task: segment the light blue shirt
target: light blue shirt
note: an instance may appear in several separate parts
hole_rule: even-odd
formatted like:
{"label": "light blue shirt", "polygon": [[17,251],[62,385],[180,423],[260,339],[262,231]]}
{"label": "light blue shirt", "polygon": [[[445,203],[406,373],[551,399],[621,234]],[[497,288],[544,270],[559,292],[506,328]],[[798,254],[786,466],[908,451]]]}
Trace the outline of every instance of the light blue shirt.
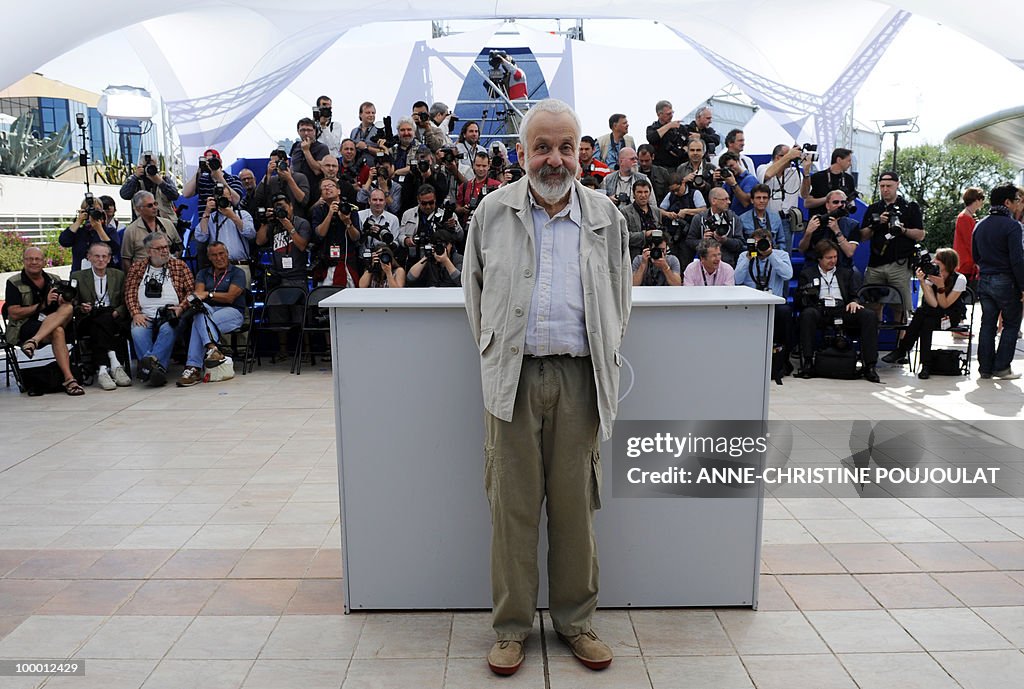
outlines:
{"label": "light blue shirt", "polygon": [[548,356],[566,354],[574,356],[586,356],[590,354],[586,331],[583,288],[580,260],[580,234],[582,227],[582,211],[580,203],[573,186],[568,205],[553,218],[530,195],[531,201],[536,264],[536,278],[528,318],[525,347],[525,354],[535,356]]}
{"label": "light blue shirt", "polygon": [[255,238],[256,232],[251,215],[246,210],[238,209],[236,213],[242,221],[242,227],[240,231],[233,220],[217,211],[212,212],[204,230],[202,222],[196,227],[195,237],[198,242],[217,241],[223,243],[227,248],[230,260],[245,260],[249,258],[248,240]]}
{"label": "light blue shirt", "polygon": [[[761,227],[767,227],[770,231],[773,247],[785,251],[789,248],[786,244],[785,234],[780,216],[766,209],[765,214],[765,218],[757,218],[757,224]],[[750,238],[755,230],[754,209],[752,208],[739,216],[743,231],[744,239]]]}
{"label": "light blue shirt", "polygon": [[775,249],[766,259],[758,257],[751,260],[749,251],[744,251],[738,256],[735,272],[735,284],[748,286],[755,289],[759,289],[758,280],[767,285],[768,291],[777,296],[783,296],[785,286],[793,276],[793,270],[789,254],[783,250]]}

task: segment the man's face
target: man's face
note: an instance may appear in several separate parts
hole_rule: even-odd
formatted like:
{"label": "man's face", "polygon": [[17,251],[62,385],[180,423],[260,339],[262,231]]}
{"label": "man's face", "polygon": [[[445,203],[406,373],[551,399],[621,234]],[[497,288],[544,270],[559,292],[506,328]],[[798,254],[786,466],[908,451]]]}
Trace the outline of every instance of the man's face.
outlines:
{"label": "man's face", "polygon": [[736,134],[736,136],[732,144],[728,146],[728,150],[736,153],[740,153],[744,150],[745,142],[745,137],[743,133]]}
{"label": "man's face", "polygon": [[450,114],[449,111],[446,111],[435,114],[432,119],[434,123],[438,125]]}
{"label": "man's face", "polygon": [[892,180],[886,179],[879,182],[879,187],[882,199],[887,203],[890,203],[896,200],[898,193],[899,183]]}
{"label": "man's face", "polygon": [[581,141],[579,145],[579,159],[582,166],[589,165],[593,158],[594,150],[593,146],[587,141]]}
{"label": "man's face", "polygon": [[415,131],[413,126],[407,123],[399,124],[398,132],[399,140],[402,145],[407,147],[413,140],[415,135]]}
{"label": "man's face", "polygon": [[254,190],[257,186],[254,174],[248,170],[244,170],[239,174],[239,178],[246,190],[250,192]]}
{"label": "man's face", "polygon": [[716,214],[720,214],[727,210],[730,204],[729,196],[725,191],[717,188],[710,193],[710,199],[712,212]]}
{"label": "man's face", "polygon": [[137,213],[146,220],[149,221],[153,220],[157,215],[158,207],[154,197],[148,197],[142,204]]}
{"label": "man's face", "polygon": [[32,276],[39,275],[42,271],[45,261],[42,251],[36,248],[32,248],[25,251],[23,258],[23,265],[26,273]]}
{"label": "man's face", "polygon": [[826,201],[826,212],[830,212],[835,211],[845,205],[846,201],[845,195],[836,194],[828,197]]}
{"label": "man's face", "polygon": [[629,126],[627,117],[621,117],[615,124],[612,129],[613,132],[620,137],[628,133]]}
{"label": "man's face", "polygon": [[425,194],[418,197],[418,207],[421,215],[425,215],[434,214],[436,207],[436,199],[435,194],[431,193],[429,194]]}
{"label": "man's face", "polygon": [[744,169],[739,161],[734,159],[730,159],[726,164],[726,166],[734,175],[734,177],[738,177],[744,170]]}
{"label": "man's face", "polygon": [[376,111],[374,106],[366,106],[361,108],[359,117],[361,123],[368,126],[373,124],[376,117]]}
{"label": "man's face", "polygon": [[317,106],[319,108],[332,108],[332,103],[331,99],[327,98],[323,98],[318,101]]}
{"label": "man's face", "polygon": [[290,220],[293,216],[292,209],[290,205],[286,200],[279,200],[273,204],[275,208],[282,208],[286,212],[287,216]]}
{"label": "man's face", "polygon": [[819,258],[819,266],[822,271],[827,272],[835,268],[837,261],[837,250],[831,249]]}
{"label": "man's face", "polygon": [[315,138],[315,129],[312,125],[304,124],[297,127],[297,132],[300,140],[311,140]]}
{"label": "man's face", "polygon": [[763,213],[768,206],[769,198],[769,194],[762,192],[758,192],[752,195],[752,203],[756,212]]}
{"label": "man's face", "polygon": [[229,255],[226,246],[215,246],[208,248],[207,255],[211,263],[216,270],[221,271],[226,270],[229,264]]}
{"label": "man's face", "polygon": [[712,247],[708,249],[705,257],[700,259],[706,272],[711,273],[716,271],[721,261],[721,251],[720,247]]}
{"label": "man's face", "polygon": [[780,152],[773,160],[778,160],[784,157],[790,153],[791,147],[785,145],[781,147]]}
{"label": "man's face", "polygon": [[98,245],[90,248],[87,255],[87,259],[92,266],[96,271],[101,272],[105,270],[109,263],[111,258],[111,252],[109,247],[104,245]]}
{"label": "man's face", "polygon": [[321,184],[320,188],[321,190],[321,198],[328,203],[335,201],[340,197],[340,192],[337,185],[330,179],[325,179]]}
{"label": "man's face", "polygon": [[378,215],[384,211],[386,201],[384,192],[380,190],[375,190],[371,192],[369,200],[369,206],[373,214]]}
{"label": "man's face", "polygon": [[115,205],[111,203],[103,204],[103,210],[106,216],[106,219],[108,223],[113,220],[116,213],[116,209]]}
{"label": "man's face", "polygon": [[636,153],[627,151],[622,153],[621,151],[618,159],[620,172],[629,174],[635,166],[637,158]]}
{"label": "man's face", "polygon": [[475,157],[473,164],[473,169],[476,179],[480,180],[484,179],[487,175],[490,167],[489,158]]}
{"label": "man's face", "polygon": [[525,151],[520,143],[516,143],[520,161],[525,159],[525,168],[529,183],[535,194],[548,203],[557,203],[569,193],[578,168],[578,144],[581,136],[572,117],[569,113],[557,114],[539,111],[531,121]]}
{"label": "man's face", "polygon": [[705,110],[699,114],[695,117],[695,121],[698,127],[702,129],[707,127],[711,125],[712,119],[712,112]]}
{"label": "man's face", "polygon": [[687,151],[689,160],[692,165],[696,166],[700,164],[703,158],[704,152],[704,148],[702,144],[698,142],[692,141],[687,145]]}
{"label": "man's face", "polygon": [[320,162],[325,178],[332,179],[337,178],[339,170],[339,164],[337,158],[332,155],[324,157]]}
{"label": "man's face", "polygon": [[419,106],[412,109],[412,118],[415,123],[419,126],[423,118],[420,114],[426,115],[429,113],[429,109],[424,106]]}
{"label": "man's face", "polygon": [[659,124],[663,125],[671,121],[674,114],[674,109],[670,106],[668,106],[657,112],[658,120]]}
{"label": "man's face", "polygon": [[651,169],[653,165],[653,158],[649,151],[644,150],[637,153],[637,160],[642,171],[647,171]]}
{"label": "man's face", "polygon": [[152,266],[159,267],[165,265],[170,260],[170,247],[168,241],[162,237],[153,241],[151,245],[147,248],[147,255]]}
{"label": "man's face", "polygon": [[342,158],[345,163],[351,163],[355,158],[356,152],[356,148],[354,143],[350,141],[347,141],[341,145],[341,149]]}
{"label": "man's face", "polygon": [[465,133],[465,141],[471,145],[475,145],[479,142],[480,134],[479,127],[475,123],[467,126]]}
{"label": "man's face", "polygon": [[852,155],[844,158],[839,158],[837,161],[840,171],[845,172],[849,170],[852,166]]}
{"label": "man's face", "polygon": [[646,208],[649,202],[651,190],[648,186],[637,186],[633,192],[635,203],[642,208]]}

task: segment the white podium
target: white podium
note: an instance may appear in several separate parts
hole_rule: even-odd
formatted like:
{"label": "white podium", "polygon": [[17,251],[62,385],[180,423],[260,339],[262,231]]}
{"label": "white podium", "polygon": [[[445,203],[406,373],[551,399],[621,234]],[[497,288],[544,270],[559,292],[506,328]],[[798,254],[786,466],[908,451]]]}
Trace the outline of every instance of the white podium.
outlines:
{"label": "white podium", "polygon": [[[461,289],[347,289],[320,304],[330,309],[346,610],[491,608],[489,565],[490,518],[483,485],[483,412],[478,350],[469,330]],[[773,305],[782,299],[744,287],[634,287],[631,316],[624,344],[618,420],[761,420],[767,418]],[[613,498],[611,441],[602,444],[602,508],[595,517],[601,568],[601,607],[756,606],[763,498]],[[540,603],[546,607],[546,580],[542,555]]]}

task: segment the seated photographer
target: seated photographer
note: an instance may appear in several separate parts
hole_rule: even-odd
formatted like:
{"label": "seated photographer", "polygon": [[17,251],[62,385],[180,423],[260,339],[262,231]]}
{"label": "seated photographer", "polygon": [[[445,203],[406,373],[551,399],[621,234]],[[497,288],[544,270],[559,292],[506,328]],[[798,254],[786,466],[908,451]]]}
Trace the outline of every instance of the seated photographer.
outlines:
{"label": "seated photographer", "polygon": [[718,239],[708,237],[700,240],[696,248],[697,256],[683,271],[683,286],[706,286],[735,285],[735,278],[734,269],[723,260],[722,247]]}
{"label": "seated photographer", "polygon": [[291,171],[303,174],[307,179],[310,189],[318,189],[320,179],[324,176],[319,161],[331,153],[327,146],[316,139],[316,130],[314,120],[304,117],[297,122],[296,129],[300,139],[294,143],[289,153]]}
{"label": "seated photographer", "polygon": [[596,157],[605,163],[609,168],[614,169],[618,163],[618,156],[623,148],[632,148],[636,150],[636,145],[632,137],[628,135],[629,125],[626,115],[619,113],[611,115],[608,120],[610,132],[599,137],[595,145]]}
{"label": "seated photographer", "polygon": [[835,190],[828,193],[822,213],[812,215],[806,226],[804,234],[799,243],[798,249],[810,261],[817,261],[814,247],[824,240],[835,242],[839,249],[838,266],[855,270],[853,257],[859,245],[860,230],[857,222],[848,216],[846,193],[840,190]]}
{"label": "seated photographer", "polygon": [[393,248],[389,245],[379,244],[374,249],[364,249],[364,256],[369,252],[369,257],[363,259],[368,265],[367,269],[360,277],[358,287],[363,288],[403,288],[406,283],[406,270],[399,265]]}
{"label": "seated photographer", "polygon": [[669,192],[661,201],[659,207],[661,211],[662,223],[669,234],[673,243],[680,243],[684,241],[692,217],[706,210],[706,203],[702,194],[690,185],[684,183],[683,176],[678,172],[671,172],[669,178]]}
{"label": "seated photographer", "polygon": [[653,146],[655,150],[654,164],[669,170],[675,169],[686,161],[687,151],[687,139],[686,132],[680,120],[673,120],[674,111],[671,102],[664,100],[660,100],[655,104],[657,119],[645,129],[647,142]]}
{"label": "seated photographer", "polygon": [[897,348],[882,358],[885,363],[895,364],[907,357],[915,342],[920,338],[921,368],[917,376],[921,379],[928,379],[930,375],[932,333],[936,330],[947,330],[958,325],[966,316],[966,306],[960,298],[967,286],[967,277],[957,271],[959,260],[957,253],[952,248],[940,248],[930,263],[924,263],[916,268],[916,276],[920,283],[922,302],[915,312],[906,331]]}
{"label": "seated photographer", "polygon": [[781,252],[787,252],[786,236],[782,225],[782,221],[778,214],[774,214],[768,211],[768,206],[770,198],[770,190],[768,186],[763,184],[755,184],[750,190],[751,208],[739,216],[743,229],[744,238],[749,240],[754,234],[756,230],[766,228],[769,233],[773,247]]}
{"label": "seated photographer", "polygon": [[393,161],[389,155],[382,154],[376,157],[374,167],[370,168],[365,180],[356,195],[356,203],[364,207],[369,204],[371,193],[375,190],[380,190],[385,197],[385,208],[391,213],[397,215],[401,210],[402,185],[394,180],[394,166]]}
{"label": "seated photographer", "polygon": [[173,222],[177,220],[173,202],[177,200],[180,195],[172,176],[161,174],[157,165],[158,159],[150,152],[144,152],[142,160],[137,163],[132,174],[127,179],[118,192],[123,200],[131,200],[138,191],[144,190],[153,194],[158,204],[158,211],[159,215]]}
{"label": "seated photographer", "polygon": [[125,279],[124,300],[132,319],[131,334],[136,353],[139,358],[139,371],[141,378],[154,388],[166,384],[166,374],[176,335],[182,325],[180,318],[187,306],[187,300],[194,290],[193,276],[186,264],[170,255],[170,241],[165,233],[155,231],[144,238],[143,244],[147,254],[147,261],[134,261]]}
{"label": "seated photographer", "polygon": [[713,118],[713,111],[711,105],[704,105],[695,111],[693,121],[681,127],[684,136],[691,140],[699,138],[704,142],[706,151],[706,160],[710,160],[711,156],[721,144],[721,137],[711,126]]}
{"label": "seated photographer", "polygon": [[463,173],[464,177],[473,173],[471,168],[477,154],[480,153],[488,154],[487,150],[480,142],[480,127],[478,123],[473,121],[467,121],[462,127],[457,141],[455,145],[457,151],[462,154]]}
{"label": "seated photographer", "polygon": [[718,185],[719,179],[716,175],[717,170],[715,166],[705,160],[705,145],[702,139],[693,139],[686,143],[685,151],[687,158],[674,170],[683,176],[683,180],[687,187],[692,188],[701,193],[704,198],[708,198],[711,188]]}
{"label": "seated photographer", "polygon": [[9,344],[20,346],[25,356],[32,359],[37,349],[48,343],[52,344],[53,355],[64,377],[63,388],[69,396],[79,396],[86,393],[71,371],[67,341],[66,328],[73,315],[73,301],[76,295],[73,285],[43,271],[45,260],[43,251],[33,246],[25,249],[22,254],[23,268],[21,272],[9,278],[7,283],[3,313],[7,320],[6,339]]}
{"label": "seated photographer", "polygon": [[118,351],[127,354],[123,339],[129,331],[130,321],[123,297],[125,281],[125,273],[109,266],[113,254],[106,243],[95,243],[88,250],[89,269],[73,272],[70,279],[77,284],[77,306],[75,310],[77,332],[79,337],[88,336],[91,347],[92,361],[98,366],[97,381],[102,389],[107,391],[132,385],[132,381],[118,357]]}
{"label": "seated photographer", "polygon": [[217,338],[238,329],[243,323],[246,305],[245,293],[248,288],[245,274],[238,266],[230,264],[228,250],[223,243],[214,241],[209,244],[207,254],[211,265],[201,270],[196,277],[194,291],[188,299],[186,308],[192,310],[191,336],[189,342],[186,364],[181,376],[176,383],[177,387],[190,387],[202,381],[204,367],[220,364],[225,356],[220,352],[210,334]]}
{"label": "seated photographer", "polygon": [[352,130],[349,136],[354,143],[359,161],[368,166],[372,166],[378,153],[384,153],[383,144],[386,137],[383,131],[375,125],[376,109],[372,102],[367,101],[360,104],[359,109],[359,125]]}
{"label": "seated photographer", "polygon": [[[315,284],[354,287],[361,272],[360,251],[363,239],[355,206],[341,199],[337,184],[332,179],[324,179],[321,183],[321,199],[312,210],[312,224],[315,234],[315,245],[313,249],[313,279]],[[376,190],[373,195],[382,201],[382,192]]]}
{"label": "seated photographer", "polygon": [[182,239],[177,230],[176,223],[159,216],[157,204],[152,193],[139,190],[131,200],[137,217],[125,230],[124,237],[120,247],[122,259],[122,269],[128,271],[133,262],[145,262],[148,257],[143,238],[155,232],[161,232],[168,236],[175,257],[181,257]]}
{"label": "seated photographer", "polygon": [[314,109],[314,118],[316,122],[316,129],[319,133],[316,140],[326,145],[331,155],[336,156],[340,155],[340,145],[343,135],[340,123],[333,121],[332,98],[322,94],[317,100]]}
{"label": "seated photographer", "polygon": [[449,230],[439,229],[432,234],[430,241],[422,246],[422,256],[407,270],[406,287],[461,287],[461,270],[464,258],[454,248],[455,238]]}
{"label": "seated photographer", "polygon": [[100,204],[92,194],[87,194],[81,204],[73,223],[62,231],[58,237],[58,242],[60,246],[72,249],[72,264],[73,270],[79,270],[86,269],[89,265],[86,255],[89,248],[92,244],[99,242],[107,244],[113,254],[120,256],[120,244],[115,234],[110,234],[107,222],[107,216]]}
{"label": "seated photographer", "polygon": [[358,211],[356,222],[362,233],[363,246],[372,248],[382,243],[387,244],[397,243],[400,227],[400,221],[395,215],[386,209],[384,193],[376,188],[369,196],[369,207]]}
{"label": "seated photographer", "polygon": [[491,159],[486,150],[475,154],[472,160],[472,168],[473,178],[459,185],[456,195],[456,212],[462,225],[468,225],[472,213],[485,195],[492,190],[496,189],[502,184],[491,175]]}
{"label": "seated photographer", "polygon": [[682,286],[681,270],[678,258],[669,253],[667,240],[662,230],[656,229],[646,238],[643,251],[632,260],[633,275],[632,282],[633,286]]}
{"label": "seated photographer", "polygon": [[446,204],[443,211],[438,211],[435,190],[430,184],[420,186],[417,195],[417,206],[406,211],[402,217],[397,239],[400,246],[408,251],[407,271],[411,272],[411,266],[423,256],[420,250],[428,242],[436,230],[443,230],[451,233],[456,242],[464,242],[464,230],[456,218],[454,204]]}
{"label": "seated photographer", "polygon": [[594,157],[596,144],[592,136],[583,136],[580,141],[578,154],[581,179],[587,177],[593,177],[598,180],[603,180],[612,170],[606,163]]}
{"label": "seated photographer", "polygon": [[[311,196],[317,200],[313,204],[320,203],[320,197],[319,195],[321,186],[320,182],[327,179],[333,180],[340,193],[340,198],[344,201],[351,204],[357,204],[358,190],[354,183],[346,177],[340,177],[339,172],[340,168],[338,159],[331,155],[328,155],[321,159],[321,168],[323,175],[320,181],[311,190]],[[314,206],[310,206],[311,212]]]}
{"label": "seated photographer", "polygon": [[[763,227],[758,227],[748,240],[748,249],[739,255],[735,272],[735,284],[747,286],[760,291],[768,292],[780,297],[785,297],[785,289],[794,273],[789,254],[783,249],[774,245],[768,230]],[[775,308],[773,342],[782,346],[784,353],[783,360],[789,362],[789,352],[792,341],[792,321],[791,310],[788,304],[776,304]]]}
{"label": "seated photographer", "polygon": [[419,144],[415,137],[416,125],[410,117],[401,117],[397,123],[397,141],[390,149],[390,153],[394,159],[395,177],[397,181],[404,184],[404,177],[409,174],[411,166],[415,166],[415,154]]}
{"label": "seated photographer", "polygon": [[704,239],[716,239],[721,247],[722,260],[731,267],[735,266],[739,254],[745,247],[742,226],[739,219],[729,209],[729,195],[722,187],[713,187],[709,193],[710,208],[692,217],[684,243],[688,250],[688,258],[696,252],[698,243]]}
{"label": "seated photographer", "polygon": [[739,216],[751,207],[751,199],[750,194],[753,188],[757,183],[756,177],[745,170],[737,154],[726,152],[719,157],[719,168],[714,174],[714,178],[729,192],[731,199],[730,209]]}
{"label": "seated photographer", "polygon": [[312,236],[312,230],[308,221],[294,215],[289,201],[285,195],[279,195],[273,199],[273,206],[267,209],[268,216],[257,232],[256,241],[259,247],[270,247],[272,260],[267,276],[267,289],[282,286],[308,288],[307,266],[308,260],[307,250]]}
{"label": "seated photographer", "polygon": [[442,203],[448,198],[451,187],[451,178],[444,167],[436,164],[433,152],[426,145],[422,145],[418,148],[410,171],[403,183],[402,203],[403,215],[418,204],[419,188],[425,185],[430,185],[435,192],[438,203]]}
{"label": "seated photographer", "polygon": [[651,195],[652,191],[650,182],[645,180],[639,180],[634,183],[633,190],[633,202],[625,206],[620,205],[620,211],[627,221],[627,228],[629,232],[629,243],[631,258],[635,258],[641,253],[653,231],[661,227],[661,210],[651,204]]}
{"label": "seated photographer", "polygon": [[[245,191],[241,182],[235,175],[225,172],[220,154],[216,149],[207,149],[199,160],[198,168],[195,175],[186,182],[180,195],[187,198],[198,194],[198,207],[204,207],[207,199],[214,194],[215,185],[219,183],[224,185],[226,195],[230,197],[232,203],[237,205],[243,199]],[[132,197],[134,206],[134,200],[138,194]]]}
{"label": "seated photographer", "polygon": [[358,187],[364,179],[363,174],[368,167],[359,155],[353,140],[347,138],[341,142],[341,155],[338,159],[339,167],[339,176],[351,182],[354,186]]}
{"label": "seated photographer", "polygon": [[632,148],[626,147],[619,151],[619,169],[610,173],[604,178],[604,191],[621,210],[633,202],[633,186],[637,181],[644,180],[650,185],[650,179],[636,169],[637,158],[636,153]]}
{"label": "seated photographer", "polygon": [[[905,200],[899,193],[899,177],[895,172],[887,171],[879,176],[879,187],[881,199],[867,208],[861,229],[861,240],[870,242],[870,256],[864,278],[865,284],[887,284],[898,290],[907,309],[911,308],[912,302],[911,293],[912,263],[917,254],[916,243],[924,240],[923,218],[921,210],[917,203]],[[905,322],[903,309],[893,305],[892,309],[896,322]],[[881,319],[882,304],[875,304],[871,307]]]}
{"label": "seated photographer", "polygon": [[876,369],[878,342],[878,319],[874,312],[857,301],[857,292],[861,285],[861,276],[856,272],[847,268],[837,267],[838,247],[828,239],[814,248],[819,258],[817,262],[807,265],[800,274],[798,290],[796,297],[802,305],[799,317],[799,333],[802,361],[802,366],[796,377],[813,378],[813,356],[817,331],[828,328],[859,333],[861,358],[864,365],[862,372],[864,379],[874,383],[880,382]]}
{"label": "seated photographer", "polygon": [[814,155],[806,155],[801,158],[801,164],[804,170],[804,176],[801,185],[801,195],[804,200],[804,206],[809,211],[824,205],[828,192],[835,190],[840,190],[845,192],[849,200],[856,199],[856,182],[852,174],[848,172],[853,163],[852,150],[844,148],[837,148],[831,153],[830,166],[813,174],[810,171]]}
{"label": "seated photographer", "polygon": [[288,154],[282,149],[276,149],[271,152],[265,176],[256,188],[255,193],[257,207],[265,207],[270,205],[270,199],[280,194],[286,195],[291,201],[296,213],[302,217],[307,217],[306,209],[311,197],[309,180],[302,172],[293,171],[290,167]]}
{"label": "seated photographer", "polygon": [[653,197],[656,203],[667,195],[669,187],[669,179],[671,172],[663,167],[653,165],[654,147],[645,143],[636,149],[637,159],[637,170],[651,180]]}

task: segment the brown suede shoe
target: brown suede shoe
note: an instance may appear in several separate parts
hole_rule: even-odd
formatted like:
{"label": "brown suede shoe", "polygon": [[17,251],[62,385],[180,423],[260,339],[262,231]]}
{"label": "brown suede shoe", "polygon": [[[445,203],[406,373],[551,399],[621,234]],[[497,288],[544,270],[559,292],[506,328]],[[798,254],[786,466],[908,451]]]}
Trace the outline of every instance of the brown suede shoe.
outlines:
{"label": "brown suede shoe", "polygon": [[487,661],[490,668],[496,674],[507,676],[512,675],[519,669],[525,658],[523,647],[523,642],[512,640],[498,640],[492,647],[487,656]]}
{"label": "brown suede shoe", "polygon": [[600,640],[593,630],[574,636],[566,636],[559,633],[559,638],[566,643],[579,661],[588,668],[594,670],[601,670],[608,667],[611,663],[613,658],[611,650],[607,644]]}

